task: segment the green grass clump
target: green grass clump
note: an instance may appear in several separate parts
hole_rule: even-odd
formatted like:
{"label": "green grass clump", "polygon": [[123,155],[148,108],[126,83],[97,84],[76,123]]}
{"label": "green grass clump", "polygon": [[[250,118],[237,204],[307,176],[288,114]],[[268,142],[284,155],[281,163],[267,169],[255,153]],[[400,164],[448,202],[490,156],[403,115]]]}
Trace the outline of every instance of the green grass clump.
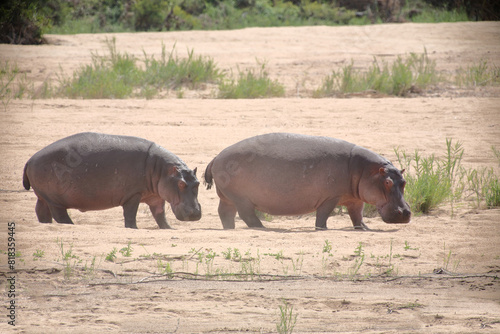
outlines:
{"label": "green grass clump", "polygon": [[231,79],[221,83],[219,87],[219,91],[218,98],[227,99],[235,99],[248,98],[252,99],[257,98],[261,98],[280,97],[284,96],[284,86],[276,80],[271,80],[265,68],[265,64],[261,64],[258,74],[252,68],[244,72],[239,71],[238,80]]}
{"label": "green grass clump", "polygon": [[412,53],[404,59],[400,55],[391,65],[383,61],[381,65],[375,57],[372,64],[367,71],[360,71],[355,68],[353,62],[336,71],[324,79],[322,86],[313,93],[313,97],[341,96],[346,94],[370,91],[375,91],[379,93],[400,96],[404,96],[413,91],[417,91],[425,89],[431,85],[439,82],[440,77],[436,70],[436,66],[435,61],[430,60],[426,51],[422,54],[418,54]]}
{"label": "green grass clump", "polygon": [[139,97],[151,98],[157,95],[162,89],[178,89],[185,86],[191,88],[199,88],[202,83],[217,82],[222,76],[221,72],[216,66],[212,59],[194,56],[193,51],[189,51],[188,58],[182,59],[174,55],[175,46],[169,54],[162,45],[162,56],[158,61],[144,53],[144,69],[137,65],[137,59],[126,53],[120,53],[116,50],[115,39],[106,41],[110,55],[102,56],[93,53],[91,64],[83,66],[68,79],[62,78],[58,95],[71,98],[82,98],[93,99]]}
{"label": "green grass clump", "polygon": [[292,333],[296,324],[297,318],[297,314],[293,312],[293,306],[288,303],[284,298],[282,303],[279,307],[279,321],[276,325],[277,332],[281,334],[288,334]]}
{"label": "green grass clump", "polygon": [[158,88],[165,87],[172,89],[176,89],[182,86],[186,86],[193,89],[199,88],[202,83],[216,83],[223,77],[222,73],[217,67],[215,63],[212,59],[200,56],[195,57],[192,50],[188,52],[188,57],[182,59],[174,55],[175,45],[168,55],[163,44],[161,58],[157,60],[144,54],[145,59],[144,84],[153,86]]}
{"label": "green grass clump", "polygon": [[422,157],[417,150],[413,155],[406,154],[406,152],[395,148],[395,151],[399,164],[406,170],[405,177],[407,184],[405,188],[405,197],[411,208],[412,212],[417,213],[428,213],[446,200],[454,200],[455,172],[460,168],[460,164],[463,154],[462,144],[458,143],[452,146],[452,140],[447,140],[447,154],[444,160],[432,155],[428,157]]}
{"label": "green grass clump", "polygon": [[466,67],[465,69],[461,68],[458,69],[455,77],[455,81],[458,86],[463,87],[471,87],[491,85],[496,85],[500,84],[500,67],[494,65],[488,64],[487,60],[483,60],[478,63],[473,64]]}

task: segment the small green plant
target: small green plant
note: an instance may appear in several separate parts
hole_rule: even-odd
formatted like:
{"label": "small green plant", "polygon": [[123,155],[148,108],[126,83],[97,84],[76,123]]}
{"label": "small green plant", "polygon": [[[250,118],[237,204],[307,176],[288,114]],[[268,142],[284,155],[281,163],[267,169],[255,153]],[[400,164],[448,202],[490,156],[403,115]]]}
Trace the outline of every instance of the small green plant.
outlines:
{"label": "small green plant", "polygon": [[115,261],[117,257],[116,254],[118,251],[116,247],[115,247],[106,255],[105,259],[106,261],[113,262]]}
{"label": "small green plant", "polygon": [[[452,256],[453,255],[452,252],[451,247],[447,253],[446,249],[446,245],[444,241],[443,243],[443,250],[444,254],[443,259],[443,269],[448,270]],[[460,263],[460,259],[453,261],[453,265],[451,269],[454,273],[456,271]]]}
{"label": "small green plant", "polygon": [[420,248],[415,248],[411,247],[409,242],[405,240],[404,244],[405,243],[404,249],[405,251],[412,250],[417,250]]}
{"label": "small green plant", "polygon": [[255,73],[254,69],[249,69],[245,72],[239,71],[238,79],[235,83],[235,79],[224,80],[219,86],[218,98],[225,99],[240,99],[245,98],[250,99],[261,98],[280,97],[284,96],[285,90],[283,85],[276,80],[270,80],[268,73],[265,69],[265,63],[260,64],[259,72]]}
{"label": "small green plant", "polygon": [[157,259],[157,268],[159,273],[163,275],[165,275],[169,278],[173,278],[173,270],[172,265],[170,262],[162,263],[164,262],[160,259]]}
{"label": "small green plant", "polygon": [[354,253],[355,256],[358,257],[362,256],[364,253],[363,247],[363,243],[361,242],[359,242],[358,246],[355,248]]}
{"label": "small green plant", "polygon": [[37,249],[36,250],[33,254],[33,260],[35,261],[39,260],[43,258],[45,253],[43,250]]}
{"label": "small green plant", "polygon": [[278,251],[280,252],[274,253],[265,253],[264,255],[272,256],[273,257],[277,260],[279,261],[284,259],[285,255],[284,257],[283,250]]}
{"label": "small green plant", "polygon": [[325,239],[325,242],[324,243],[322,252],[325,253],[327,253],[331,255],[332,248],[332,244],[328,241],[330,240]]}
{"label": "small green plant", "polygon": [[17,65],[11,66],[6,60],[0,67],[0,98],[6,112],[7,107],[12,98],[14,94],[12,90],[13,83],[15,79],[19,72]]}
{"label": "small green plant", "polygon": [[119,252],[125,257],[130,257],[132,253],[133,250],[131,246],[131,241],[129,241],[126,247],[123,247]]}
{"label": "small green plant", "polygon": [[80,263],[81,261],[78,256],[74,255],[72,249],[73,245],[72,247],[71,243],[69,249],[64,250],[64,244],[62,239],[59,241],[58,237],[56,241],[58,243],[61,255],[62,260],[64,265],[64,275],[65,279],[69,279],[72,276],[77,263]]}
{"label": "small green plant", "polygon": [[291,259],[292,263],[292,267],[293,269],[294,275],[301,275],[302,271],[304,257],[304,253],[302,252],[300,252],[298,258],[294,259],[293,258]]}
{"label": "small green plant", "polygon": [[485,195],[486,204],[488,208],[491,208],[500,207],[500,183],[498,178],[492,178],[486,185],[484,189]]}
{"label": "small green plant", "polygon": [[94,256],[91,261],[89,265],[88,266],[86,261],[84,268],[84,272],[86,273],[87,277],[91,279],[94,278],[97,267],[99,267],[102,257],[100,258],[99,263],[96,263],[96,257]]}
{"label": "small green plant", "polygon": [[282,301],[282,305],[279,305],[279,321],[276,326],[278,333],[283,334],[288,334],[293,333],[294,328],[296,324],[297,318],[297,314],[293,312],[293,306],[284,299]]}

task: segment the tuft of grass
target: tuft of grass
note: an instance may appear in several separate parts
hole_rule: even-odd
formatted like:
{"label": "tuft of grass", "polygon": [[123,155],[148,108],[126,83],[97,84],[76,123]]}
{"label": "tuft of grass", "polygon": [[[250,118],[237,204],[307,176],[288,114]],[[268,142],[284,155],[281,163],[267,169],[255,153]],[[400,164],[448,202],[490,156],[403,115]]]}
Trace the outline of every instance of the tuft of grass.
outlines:
{"label": "tuft of grass", "polygon": [[488,64],[487,60],[482,60],[477,63],[471,64],[473,65],[468,65],[465,69],[461,67],[457,70],[455,77],[455,83],[460,87],[473,87],[491,85],[496,85],[500,84],[500,67],[493,65]]}
{"label": "tuft of grass", "polygon": [[133,56],[126,53],[121,53],[116,50],[115,38],[106,41],[109,54],[104,56],[92,53],[92,63],[79,68],[70,78],[59,77],[60,85],[58,95],[65,97],[95,99],[112,98],[143,97],[149,99],[155,97],[161,90],[178,89],[182,87],[199,88],[205,83],[218,82],[222,77],[222,73],[211,58],[201,57],[194,57],[194,50],[188,51],[188,58],[179,58],[175,53],[175,44],[171,52],[167,53],[164,45],[162,45],[162,53],[160,59],[156,60],[153,56],[149,57],[144,51],[144,68],[137,65],[137,59]]}
{"label": "tuft of grass", "polygon": [[117,257],[116,255],[117,251],[118,251],[116,247],[115,247],[106,255],[105,260],[110,262],[114,262]]}
{"label": "tuft of grass", "polygon": [[33,254],[33,260],[36,261],[42,259],[44,257],[45,253],[43,250],[37,249],[36,250]]}
{"label": "tuft of grass", "polygon": [[175,43],[170,53],[166,53],[165,45],[162,44],[162,53],[159,61],[150,56],[150,59],[144,51],[144,61],[145,67],[143,85],[147,87],[153,86],[160,90],[163,86],[172,89],[177,89],[185,86],[194,89],[198,88],[205,83],[215,83],[222,79],[223,75],[222,71],[218,69],[213,59],[206,57],[199,56],[195,57],[193,50],[188,50],[188,58],[180,58],[174,53],[175,49]]}
{"label": "tuft of grass", "polygon": [[336,71],[324,79],[322,86],[313,92],[313,97],[342,96],[346,94],[373,91],[380,93],[399,96],[405,96],[412,92],[419,91],[439,82],[441,78],[437,71],[435,61],[429,59],[426,49],[423,54],[418,54],[412,53],[405,58],[398,56],[396,60],[391,64],[384,62],[380,64],[375,56],[372,64],[367,71],[361,71],[356,69],[353,62]]}
{"label": "tuft of grass", "polygon": [[73,253],[71,243],[69,249],[64,250],[64,244],[62,238],[61,240],[57,239],[56,242],[58,244],[60,251],[63,263],[64,263],[64,275],[65,279],[69,279],[73,274],[76,264],[81,262],[80,258],[74,254]]}
{"label": "tuft of grass", "polygon": [[283,85],[276,80],[270,79],[268,73],[265,68],[265,63],[262,63],[257,74],[252,68],[244,72],[239,70],[238,78],[237,82],[233,79],[223,81],[219,86],[218,98],[225,99],[239,99],[246,98],[250,99],[261,98],[280,97],[284,96],[285,90]]}
{"label": "tuft of grass", "polygon": [[296,324],[297,318],[297,314],[293,312],[293,306],[284,299],[282,301],[282,305],[279,305],[279,321],[276,325],[276,328],[279,334],[291,334],[293,331]]}
{"label": "tuft of grass", "polygon": [[413,155],[406,154],[406,152],[395,149],[396,156],[399,163],[407,172],[405,177],[407,182],[405,190],[405,197],[414,213],[428,213],[446,200],[451,199],[453,204],[454,192],[454,178],[455,172],[459,169],[464,150],[461,143],[457,143],[452,147],[452,139],[447,139],[447,154],[445,159],[440,159],[432,155],[428,157],[422,157],[417,150]]}
{"label": "tuft of grass", "polygon": [[111,40],[106,39],[106,43],[109,51],[109,56],[100,56],[96,53],[92,53],[92,60],[91,64],[81,66],[73,75],[71,78],[64,78],[60,77],[60,95],[65,97],[90,99],[121,98],[129,97],[133,91],[133,86],[136,82],[140,82],[140,72],[136,65],[136,60],[132,55],[118,53],[116,49],[115,37]]}
{"label": "tuft of grass", "polygon": [[130,257],[132,254],[133,248],[131,246],[131,241],[129,241],[126,247],[123,247],[119,252],[125,257]]}

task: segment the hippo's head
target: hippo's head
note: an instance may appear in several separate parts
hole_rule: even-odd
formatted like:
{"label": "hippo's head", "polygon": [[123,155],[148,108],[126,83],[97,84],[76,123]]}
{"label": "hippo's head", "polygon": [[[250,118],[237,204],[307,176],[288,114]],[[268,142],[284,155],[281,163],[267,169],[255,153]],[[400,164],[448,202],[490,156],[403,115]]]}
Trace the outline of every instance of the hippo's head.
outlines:
{"label": "hippo's head", "polygon": [[402,175],[405,170],[397,170],[393,165],[388,165],[371,172],[369,178],[362,178],[359,185],[359,191],[361,196],[368,203],[375,205],[384,222],[394,224],[405,224],[410,222],[411,214],[410,208],[408,204],[403,198],[406,182]]}
{"label": "hippo's head", "polygon": [[163,174],[158,185],[158,192],[161,198],[169,202],[174,213],[177,219],[181,221],[195,221],[201,219],[201,207],[197,198],[199,185],[200,183],[196,176],[197,169],[191,170],[188,168],[182,168],[178,166],[171,166],[165,176]]}

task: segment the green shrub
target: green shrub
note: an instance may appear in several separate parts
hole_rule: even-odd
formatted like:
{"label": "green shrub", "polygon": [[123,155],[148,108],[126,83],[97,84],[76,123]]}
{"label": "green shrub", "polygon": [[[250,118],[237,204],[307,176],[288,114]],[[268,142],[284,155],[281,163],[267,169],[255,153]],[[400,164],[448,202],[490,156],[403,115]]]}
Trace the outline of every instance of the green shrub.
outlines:
{"label": "green shrub", "polygon": [[158,61],[152,57],[150,59],[145,53],[144,85],[151,85],[160,89],[164,87],[175,89],[181,86],[187,86],[191,88],[198,88],[203,83],[216,83],[223,77],[222,73],[217,67],[213,59],[201,56],[195,57],[194,50],[188,51],[188,57],[182,59],[174,55],[175,45],[168,55],[163,44],[161,57]]}
{"label": "green shrub", "polygon": [[500,207],[500,183],[498,178],[496,177],[492,177],[486,185],[485,188],[485,196],[486,204],[488,208]]}
{"label": "green shrub", "polygon": [[61,79],[61,94],[66,97],[75,98],[100,99],[107,98],[125,98],[132,94],[134,84],[140,80],[141,73],[136,66],[134,57],[127,54],[121,54],[116,51],[115,40],[107,41],[108,49],[110,53],[109,57],[92,54],[92,64],[82,66],[73,75],[71,79]]}
{"label": "green shrub", "polygon": [[176,89],[186,86],[190,88],[199,88],[201,84],[218,82],[223,76],[212,59],[199,56],[195,58],[193,50],[188,51],[188,58],[180,58],[174,55],[175,45],[171,53],[167,53],[162,45],[162,56],[158,61],[144,53],[144,70],[137,66],[135,57],[117,52],[114,39],[107,42],[109,55],[103,57],[93,53],[91,64],[80,67],[71,78],[60,78],[60,87],[57,95],[72,98],[88,98],[92,99],[111,98],[124,98],[132,96],[139,96],[147,98],[151,98],[158,94],[162,89]]}
{"label": "green shrub", "polygon": [[500,67],[493,65],[488,64],[487,60],[483,60],[478,63],[467,66],[465,69],[461,68],[458,69],[455,77],[455,81],[458,86],[463,87],[470,87],[492,85],[496,84],[500,84]]}
{"label": "green shrub", "polygon": [[238,81],[236,82],[232,79],[221,83],[219,87],[219,92],[218,97],[223,99],[258,98],[280,97],[284,96],[284,86],[276,80],[271,80],[268,75],[267,71],[265,69],[265,64],[262,64],[257,75],[254,70],[250,69],[245,72],[239,71]]}
{"label": "green shrub", "polygon": [[397,149],[395,151],[399,164],[406,170],[405,177],[407,184],[405,188],[405,197],[411,208],[414,213],[428,213],[446,200],[454,200],[455,179],[454,174],[459,169],[463,153],[462,145],[458,143],[452,146],[452,141],[447,139],[447,154],[445,160],[437,158],[433,155],[426,157],[422,157],[417,150],[413,155],[409,155],[404,151]]}
{"label": "green shrub", "polygon": [[313,92],[313,97],[319,97],[343,95],[353,93],[373,90],[381,93],[399,96],[404,96],[413,91],[424,89],[433,84],[437,83],[441,79],[436,70],[435,62],[430,60],[426,52],[420,55],[412,53],[405,58],[399,57],[390,65],[384,62],[380,65],[376,57],[366,72],[355,69],[353,62],[337,71],[334,70],[331,75],[327,76],[324,80],[322,86]]}

